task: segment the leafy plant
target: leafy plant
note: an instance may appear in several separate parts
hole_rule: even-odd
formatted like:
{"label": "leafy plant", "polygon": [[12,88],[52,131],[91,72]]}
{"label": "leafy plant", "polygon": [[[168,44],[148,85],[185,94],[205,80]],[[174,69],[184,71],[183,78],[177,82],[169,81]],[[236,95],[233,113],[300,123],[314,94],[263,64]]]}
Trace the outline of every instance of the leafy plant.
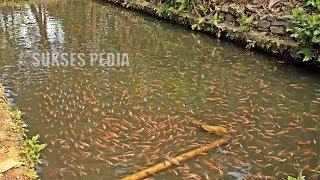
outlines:
{"label": "leafy plant", "polygon": [[[30,139],[26,139],[21,149],[21,162],[22,162],[30,169],[26,172],[25,176],[29,179],[37,179],[38,177],[36,172],[34,169],[35,165],[42,162],[39,161],[40,153],[46,146],[46,144],[41,144],[39,140],[39,135],[35,135],[37,136],[34,136]],[[20,110],[16,110],[11,112],[11,117],[13,121],[13,125],[12,128],[14,132],[21,132],[25,135],[27,125],[23,122],[21,118],[22,113]]]}
{"label": "leafy plant", "polygon": [[160,8],[159,13],[161,14],[165,13],[163,14],[171,15],[175,10],[175,8],[170,4],[164,4],[166,5],[162,5]]}
{"label": "leafy plant", "polygon": [[25,175],[28,179],[38,179],[38,177],[37,172],[33,169],[35,168],[32,168],[28,170]]}
{"label": "leafy plant", "polygon": [[238,22],[239,21],[240,26],[242,30],[246,32],[250,31],[252,24],[252,18],[250,17],[245,16],[247,15],[243,15],[239,18]]}
{"label": "leafy plant", "polygon": [[306,2],[306,6],[311,6],[318,9],[319,11],[320,9],[320,0],[309,0]]}
{"label": "leafy plant", "polygon": [[224,15],[222,14],[215,13],[215,14],[211,16],[210,21],[210,25],[211,23],[212,27],[217,27],[219,23],[223,22],[224,20]]}
{"label": "leafy plant", "polygon": [[292,14],[297,24],[292,29],[293,33],[291,36],[297,40],[299,44],[300,53],[304,55],[304,61],[308,61],[313,58],[317,58],[320,63],[319,47],[320,43],[320,16],[319,12],[310,14],[305,11],[305,9],[301,8],[297,8],[292,10]]}
{"label": "leafy plant", "polygon": [[21,120],[21,114],[22,114],[20,110],[16,110],[11,112],[11,116],[13,123],[11,127],[11,129],[13,132],[17,132],[17,133],[21,132],[23,133],[27,131],[25,128],[28,126]]}
{"label": "leafy plant", "polygon": [[201,16],[205,16],[208,10],[207,6],[204,4],[200,4],[199,7],[200,12],[199,10],[200,17]]}
{"label": "leafy plant", "polygon": [[20,120],[21,118],[21,114],[22,114],[20,110],[16,110],[11,112],[11,117],[15,120]]}
{"label": "leafy plant", "polygon": [[22,162],[23,162],[28,166],[31,168],[34,168],[36,164],[41,163],[39,159],[40,155],[40,151],[41,151],[48,145],[44,144],[41,144],[39,140],[39,135],[35,135],[37,136],[33,136],[31,139],[27,139],[24,143],[22,149]]}
{"label": "leafy plant", "polygon": [[177,7],[177,11],[181,11],[185,9],[186,7],[187,9],[188,4],[189,6],[190,0],[178,0],[176,1]]}
{"label": "leafy plant", "polygon": [[189,4],[190,4],[192,0],[170,0],[168,1],[160,7],[159,13],[161,14],[164,13],[168,15],[171,15],[173,12],[178,11],[178,12],[182,11],[187,8]]}
{"label": "leafy plant", "polygon": [[295,178],[295,177],[288,176],[287,180],[305,180],[305,176],[302,175],[302,172],[300,172],[298,176],[298,177]]}
{"label": "leafy plant", "polygon": [[200,30],[203,25],[205,21],[205,17],[200,17],[197,19],[197,23],[192,25],[191,27],[193,30],[196,29]]}

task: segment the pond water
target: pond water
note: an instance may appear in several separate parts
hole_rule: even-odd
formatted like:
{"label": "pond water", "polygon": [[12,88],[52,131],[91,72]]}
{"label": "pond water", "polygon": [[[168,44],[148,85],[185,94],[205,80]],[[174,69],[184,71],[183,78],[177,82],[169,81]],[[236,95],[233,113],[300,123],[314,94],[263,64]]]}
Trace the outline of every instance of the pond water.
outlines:
{"label": "pond water", "polygon": [[[167,157],[172,157],[219,138],[205,132],[189,123],[186,119],[190,117],[214,125],[223,125],[229,130],[228,137],[231,141],[228,145],[195,158],[154,176],[155,179],[241,179],[245,176],[249,179],[266,178],[286,179],[287,175],[297,175],[301,170],[310,179],[318,179],[320,174],[314,171],[320,164],[320,75],[302,68],[281,63],[281,59],[271,58],[261,54],[252,52],[200,33],[195,33],[182,27],[169,24],[153,18],[104,3],[78,0],[80,1],[52,1],[36,4],[16,4],[0,5],[0,68],[1,80],[12,103],[23,111],[23,118],[29,126],[29,135],[40,134],[42,142],[48,145],[42,156],[43,164],[37,168],[42,179],[118,179],[162,161]],[[84,53],[103,52],[128,53],[130,66],[118,67],[59,67],[55,66],[39,67],[30,65],[31,57],[25,54],[41,52],[63,52]]]}

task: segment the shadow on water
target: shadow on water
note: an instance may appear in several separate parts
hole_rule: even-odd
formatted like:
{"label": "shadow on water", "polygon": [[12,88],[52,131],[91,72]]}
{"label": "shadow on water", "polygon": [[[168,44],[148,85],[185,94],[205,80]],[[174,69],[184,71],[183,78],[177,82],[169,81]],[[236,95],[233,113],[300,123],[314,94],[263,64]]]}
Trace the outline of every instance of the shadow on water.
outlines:
{"label": "shadow on water", "polygon": [[[320,121],[320,93],[319,74],[297,67],[284,65],[262,54],[249,52],[230,43],[215,40],[207,36],[136,13],[124,10],[111,5],[85,1],[61,1],[53,3],[29,4],[18,6],[2,6],[0,13],[0,67],[1,79],[13,103],[22,109],[31,134],[39,133],[48,146],[43,155],[44,164],[39,168],[41,179],[71,179],[77,177],[102,179],[106,177],[116,179],[161,161],[168,156],[172,157],[217,138],[207,134],[188,123],[185,116],[190,115],[208,123],[224,125],[230,130],[231,143],[227,146],[186,162],[175,168],[156,175],[156,179],[195,178],[210,178],[226,179],[241,178],[249,175],[251,179],[261,176],[271,176],[277,178],[285,178],[287,174],[296,175],[301,169],[310,178],[317,178],[317,174],[313,171],[319,164],[319,131],[313,129]],[[82,67],[35,67],[30,64],[32,59],[25,54],[40,52],[65,52],[86,53],[103,52],[125,52],[129,54],[130,66],[111,68],[86,66]]]}

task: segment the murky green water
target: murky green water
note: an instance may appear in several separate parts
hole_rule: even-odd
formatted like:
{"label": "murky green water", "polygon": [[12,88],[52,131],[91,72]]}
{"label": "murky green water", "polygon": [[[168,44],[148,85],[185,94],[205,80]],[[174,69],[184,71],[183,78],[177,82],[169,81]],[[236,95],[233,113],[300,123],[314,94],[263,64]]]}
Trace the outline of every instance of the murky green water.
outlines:
{"label": "murky green water", "polygon": [[[313,129],[320,121],[320,76],[314,72],[283,64],[272,58],[245,50],[225,42],[221,42],[203,34],[196,34],[186,29],[165,23],[155,19],[110,5],[86,1],[67,1],[34,5],[4,6],[0,7],[0,59],[1,79],[13,104],[17,106],[25,113],[23,117],[29,126],[30,135],[40,133],[42,141],[49,145],[43,154],[43,165],[38,168],[42,179],[117,179],[154,164],[211,141],[218,138],[193,126],[186,121],[186,115],[211,124],[225,125],[230,131],[231,143],[227,146],[198,157],[154,177],[158,179],[202,178],[207,179],[234,179],[247,175],[248,179],[255,179],[266,176],[281,179],[286,178],[286,174],[296,175],[302,170],[312,180],[320,177],[313,171],[320,163],[320,132]],[[29,64],[30,59],[22,54],[36,52],[125,52],[129,54],[130,66],[117,68],[92,67],[34,67]]]}

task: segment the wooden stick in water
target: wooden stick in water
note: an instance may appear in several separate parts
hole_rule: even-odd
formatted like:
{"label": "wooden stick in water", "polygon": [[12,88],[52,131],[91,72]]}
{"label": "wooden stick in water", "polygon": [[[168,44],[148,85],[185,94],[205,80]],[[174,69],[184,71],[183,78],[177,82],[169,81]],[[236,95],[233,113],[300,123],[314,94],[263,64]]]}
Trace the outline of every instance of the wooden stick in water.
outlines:
{"label": "wooden stick in water", "polygon": [[219,139],[219,140],[212,141],[211,143],[205,145],[192,150],[182,154],[174,158],[171,158],[163,162],[136,173],[133,174],[122,179],[125,180],[136,180],[143,179],[156,174],[157,173],[161,172],[173,166],[177,165],[182,162],[204,153],[214,148],[215,148],[226,145],[227,144],[227,140],[223,139]]}
{"label": "wooden stick in water", "polygon": [[221,126],[212,126],[205,123],[203,123],[199,121],[195,120],[191,120],[191,123],[200,128],[210,133],[215,134],[221,136],[222,136],[222,135],[227,133],[227,129]]}

